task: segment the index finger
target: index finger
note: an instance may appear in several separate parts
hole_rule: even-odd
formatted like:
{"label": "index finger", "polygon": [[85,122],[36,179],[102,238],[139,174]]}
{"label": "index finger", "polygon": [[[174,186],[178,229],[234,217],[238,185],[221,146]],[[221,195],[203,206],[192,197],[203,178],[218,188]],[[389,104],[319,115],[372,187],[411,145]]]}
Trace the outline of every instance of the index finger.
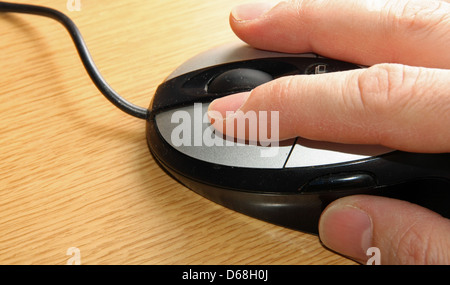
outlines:
{"label": "index finger", "polygon": [[418,66],[442,68],[450,68],[450,5],[447,1],[429,0],[425,1],[415,0],[378,0],[373,1],[341,0],[328,1],[318,0],[292,0],[279,3],[273,7],[267,3],[247,4],[235,8],[230,17],[231,26],[235,33],[244,41],[257,48],[291,53],[314,52],[324,56],[366,65],[372,65],[378,63],[399,63]]}

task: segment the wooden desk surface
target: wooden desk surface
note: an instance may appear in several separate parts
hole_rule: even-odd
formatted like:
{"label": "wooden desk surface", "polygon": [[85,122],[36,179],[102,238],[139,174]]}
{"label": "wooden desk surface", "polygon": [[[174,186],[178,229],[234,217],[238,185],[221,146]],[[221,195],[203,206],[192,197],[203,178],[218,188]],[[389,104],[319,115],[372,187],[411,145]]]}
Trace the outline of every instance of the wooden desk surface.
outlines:
{"label": "wooden desk surface", "polygon": [[[66,255],[69,248],[78,248],[83,264],[355,264],[349,260],[324,249],[316,236],[293,231],[251,218],[227,209],[197,195],[175,181],[159,168],[148,151],[144,129],[145,122],[124,114],[109,103],[97,90],[84,70],[72,42],[65,29],[55,21],[37,16],[0,13],[0,264],[63,264],[76,255]],[[69,15],[79,27],[102,74],[117,92],[135,104],[147,107],[158,85],[180,64],[191,57],[214,46],[237,40],[229,27],[228,16],[233,6],[248,1],[236,0],[175,0],[81,1],[81,11],[68,12],[66,0],[39,0],[31,3],[52,7]]]}

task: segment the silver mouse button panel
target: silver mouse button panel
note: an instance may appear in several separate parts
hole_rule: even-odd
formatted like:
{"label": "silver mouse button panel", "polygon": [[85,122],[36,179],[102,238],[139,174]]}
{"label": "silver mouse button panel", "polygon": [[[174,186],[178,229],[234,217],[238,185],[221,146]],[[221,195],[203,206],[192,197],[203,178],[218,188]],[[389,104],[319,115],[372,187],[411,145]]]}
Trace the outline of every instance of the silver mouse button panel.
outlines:
{"label": "silver mouse button panel", "polygon": [[207,117],[207,112],[209,104],[203,104],[199,103],[194,105],[168,111],[158,114],[155,119],[158,129],[165,140],[174,148],[184,154],[196,159],[211,163],[228,166],[250,168],[282,169],[283,168],[292,149],[294,141],[283,144],[281,143],[277,146],[269,146],[265,147],[261,146],[240,144],[230,140],[226,140],[221,136],[214,136],[213,132],[214,130]]}
{"label": "silver mouse button panel", "polygon": [[184,154],[199,160],[215,164],[234,167],[275,169],[305,167],[311,167],[335,164],[352,162],[393,152],[394,150],[381,146],[367,145],[353,145],[313,141],[301,138],[282,143],[278,145],[265,147],[261,146],[240,144],[231,140],[224,139],[221,135],[216,136],[207,116],[208,104],[197,103],[189,106],[160,113],[155,118],[158,129],[165,140],[174,148]]}

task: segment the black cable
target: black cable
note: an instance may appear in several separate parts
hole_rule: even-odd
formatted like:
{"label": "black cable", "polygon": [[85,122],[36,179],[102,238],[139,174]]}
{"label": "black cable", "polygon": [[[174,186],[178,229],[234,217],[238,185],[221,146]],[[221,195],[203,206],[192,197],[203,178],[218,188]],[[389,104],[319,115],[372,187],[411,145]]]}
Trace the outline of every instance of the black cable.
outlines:
{"label": "black cable", "polygon": [[111,102],[120,109],[128,114],[141,119],[147,119],[149,113],[148,109],[137,106],[127,101],[112,89],[99,72],[77,27],[71,19],[64,14],[56,10],[50,8],[32,5],[0,2],[0,12],[9,12],[31,14],[43,16],[51,18],[59,22],[67,29],[75,44],[77,50],[86,70],[94,83],[102,94]]}

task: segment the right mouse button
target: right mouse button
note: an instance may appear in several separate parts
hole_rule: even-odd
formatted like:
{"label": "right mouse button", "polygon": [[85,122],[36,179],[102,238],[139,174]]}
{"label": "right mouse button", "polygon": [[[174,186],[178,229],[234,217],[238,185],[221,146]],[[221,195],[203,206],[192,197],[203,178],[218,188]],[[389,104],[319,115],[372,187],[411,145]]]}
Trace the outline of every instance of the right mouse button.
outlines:
{"label": "right mouse button", "polygon": [[338,191],[355,190],[368,189],[377,186],[377,184],[374,177],[367,173],[356,172],[354,173],[344,173],[332,174],[317,178],[309,182],[305,185],[300,188],[300,192],[305,194],[320,193],[328,192],[333,191]]}
{"label": "right mouse button", "polygon": [[334,143],[308,140],[303,138],[298,138],[297,142],[296,142],[285,167],[288,168],[315,167],[327,165],[347,163],[355,161],[365,160],[392,152],[394,151],[383,146],[371,145],[355,145]]}
{"label": "right mouse button", "polygon": [[218,94],[230,93],[239,92],[250,91],[258,86],[273,80],[274,78],[269,74],[265,72],[259,70],[246,68],[237,68],[225,72],[221,74],[215,78],[209,83],[208,90],[209,93]]}

